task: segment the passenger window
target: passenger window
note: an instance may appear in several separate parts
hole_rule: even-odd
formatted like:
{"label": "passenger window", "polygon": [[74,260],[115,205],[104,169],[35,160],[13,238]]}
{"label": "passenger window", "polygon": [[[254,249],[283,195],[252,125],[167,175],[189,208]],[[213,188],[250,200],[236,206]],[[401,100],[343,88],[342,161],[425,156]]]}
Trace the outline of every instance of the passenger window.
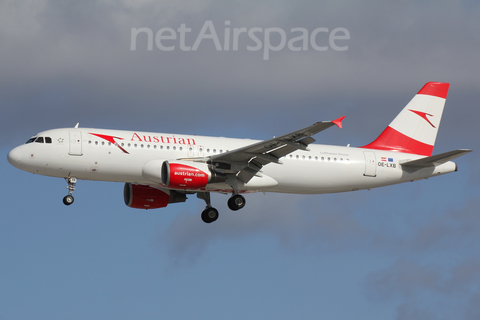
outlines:
{"label": "passenger window", "polygon": [[45,142],[51,144],[52,143],[52,139],[49,137],[45,137]]}
{"label": "passenger window", "polygon": [[39,137],[37,138],[36,138],[35,142],[38,143],[44,143],[44,138],[43,137]]}

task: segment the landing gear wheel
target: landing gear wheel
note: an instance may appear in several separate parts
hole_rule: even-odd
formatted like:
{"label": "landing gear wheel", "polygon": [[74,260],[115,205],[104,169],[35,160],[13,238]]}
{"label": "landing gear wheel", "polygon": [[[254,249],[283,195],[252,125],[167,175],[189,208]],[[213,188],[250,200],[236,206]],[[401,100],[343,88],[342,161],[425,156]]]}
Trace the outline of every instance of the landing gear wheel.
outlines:
{"label": "landing gear wheel", "polygon": [[212,207],[208,207],[202,212],[201,216],[202,220],[206,223],[211,223],[217,220],[219,215],[218,210]]}
{"label": "landing gear wheel", "polygon": [[74,199],[72,195],[68,195],[63,198],[63,203],[68,206],[69,205],[71,205],[74,201]]}
{"label": "landing gear wheel", "polygon": [[237,194],[238,195],[234,195],[230,198],[229,199],[227,203],[229,208],[234,211],[241,209],[245,206],[246,202],[245,198],[241,195]]}

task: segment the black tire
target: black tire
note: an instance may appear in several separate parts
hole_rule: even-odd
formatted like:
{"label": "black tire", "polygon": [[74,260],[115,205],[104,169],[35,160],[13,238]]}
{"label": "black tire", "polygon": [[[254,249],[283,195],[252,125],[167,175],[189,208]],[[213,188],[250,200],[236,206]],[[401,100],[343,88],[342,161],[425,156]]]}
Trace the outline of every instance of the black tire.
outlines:
{"label": "black tire", "polygon": [[74,201],[74,199],[72,195],[68,195],[63,198],[63,203],[68,206],[72,204]]}
{"label": "black tire", "polygon": [[236,211],[243,208],[245,206],[246,202],[245,198],[241,195],[237,195],[234,195],[230,198],[229,199],[227,203],[229,208],[234,211]]}
{"label": "black tire", "polygon": [[208,208],[207,208],[202,212],[201,216],[202,220],[206,223],[211,223],[217,220],[219,216],[218,210],[212,207]]}

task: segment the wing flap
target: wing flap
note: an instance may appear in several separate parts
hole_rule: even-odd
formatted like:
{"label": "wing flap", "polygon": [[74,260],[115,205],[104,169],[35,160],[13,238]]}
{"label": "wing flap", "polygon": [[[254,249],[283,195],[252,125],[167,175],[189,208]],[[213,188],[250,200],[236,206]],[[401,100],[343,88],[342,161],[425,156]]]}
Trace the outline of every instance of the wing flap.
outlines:
{"label": "wing flap", "polygon": [[212,156],[211,160],[215,162],[233,162],[248,161],[256,154],[268,154],[270,153],[277,158],[284,156],[296,150],[306,150],[307,145],[315,141],[311,136],[335,125],[341,127],[341,122],[344,117],[331,121],[318,122],[310,126],[287,134],[282,136],[263,141],[241,148],[224,153]]}
{"label": "wing flap", "polygon": [[235,170],[234,167],[238,169],[236,177],[246,184],[264,165],[271,163],[281,164],[280,158],[285,156],[297,150],[308,150],[307,145],[315,141],[311,136],[335,125],[342,128],[342,120],[346,117],[342,117],[332,121],[318,122],[308,127],[277,137],[267,140],[255,143],[244,147],[220,154],[214,155],[209,158],[208,162],[220,168],[224,168],[227,170]]}

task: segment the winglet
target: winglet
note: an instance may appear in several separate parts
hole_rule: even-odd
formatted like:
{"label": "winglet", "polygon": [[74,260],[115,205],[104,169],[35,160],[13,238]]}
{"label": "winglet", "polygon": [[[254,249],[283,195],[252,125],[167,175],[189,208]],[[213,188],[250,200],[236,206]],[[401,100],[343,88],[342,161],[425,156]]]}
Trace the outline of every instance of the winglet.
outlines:
{"label": "winglet", "polygon": [[337,119],[330,121],[339,127],[340,128],[342,128],[342,120],[346,117],[344,116],[342,117],[341,117]]}

